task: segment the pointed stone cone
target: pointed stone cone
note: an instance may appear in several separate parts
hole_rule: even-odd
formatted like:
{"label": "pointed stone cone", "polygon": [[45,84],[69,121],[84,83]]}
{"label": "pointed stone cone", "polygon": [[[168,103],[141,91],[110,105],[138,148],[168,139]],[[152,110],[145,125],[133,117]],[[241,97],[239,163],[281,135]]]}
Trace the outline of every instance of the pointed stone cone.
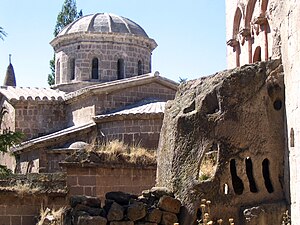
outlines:
{"label": "pointed stone cone", "polygon": [[8,67],[7,68],[6,74],[3,85],[6,86],[16,86],[16,80],[15,76],[14,69],[11,63],[10,63]]}

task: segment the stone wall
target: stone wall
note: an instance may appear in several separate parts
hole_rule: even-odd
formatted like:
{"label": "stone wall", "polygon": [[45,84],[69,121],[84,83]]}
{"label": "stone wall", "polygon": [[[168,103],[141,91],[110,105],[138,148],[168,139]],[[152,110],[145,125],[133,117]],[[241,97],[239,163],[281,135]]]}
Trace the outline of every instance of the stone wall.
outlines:
{"label": "stone wall", "polygon": [[67,116],[70,120],[69,125],[74,125],[81,124],[88,119],[82,117],[81,111],[86,111],[93,112],[98,115],[126,106],[136,103],[145,99],[153,98],[165,101],[169,100],[174,98],[176,91],[160,84],[155,83],[146,84],[132,87],[124,89],[120,88],[112,92],[104,94],[96,94],[92,95],[87,98],[79,98],[74,101],[69,100],[68,105]]}
{"label": "stone wall", "polygon": [[55,102],[47,101],[43,100],[42,102],[38,101],[29,101],[20,101],[14,105],[15,109],[15,130],[24,133],[27,139],[31,139],[40,136],[54,132],[66,127],[66,123],[67,119],[66,118],[65,105],[61,102]]}
{"label": "stone wall", "polygon": [[276,39],[274,35],[276,28],[273,18],[275,15],[271,4],[268,4],[268,0],[255,1],[251,0],[236,0],[232,1],[226,1],[226,25],[227,55],[227,64],[229,69],[258,61],[263,61],[278,57],[276,53],[273,49]]}
{"label": "stone wall", "polygon": [[[98,81],[106,82],[118,79],[117,74],[118,65],[117,64],[119,59],[124,59],[124,66],[125,78],[139,75],[138,74],[138,61],[142,61],[143,74],[151,72],[151,51],[147,47],[137,43],[125,43],[121,41],[106,41],[100,40],[86,41],[86,40],[79,43],[65,45],[56,51],[56,65],[60,64],[60,68],[56,68],[56,84],[72,82],[70,76],[71,76],[70,61],[71,59],[75,59],[75,81],[85,81],[89,80],[94,81],[91,77],[92,69],[92,62],[93,58],[97,58],[99,63],[99,77]],[[122,40],[127,38],[119,35]]]}
{"label": "stone wall", "polygon": [[103,122],[98,124],[98,129],[102,134],[100,138],[106,141],[114,140],[116,139],[122,141],[126,144],[133,145],[133,146],[137,145],[149,149],[157,149],[162,122],[163,117],[162,115],[158,115],[152,118],[150,117],[144,116],[144,118],[126,118],[126,117],[118,119],[111,121]]}
{"label": "stone wall", "polygon": [[83,195],[96,196],[103,200],[104,200],[106,192],[113,191],[122,191],[134,194],[140,194],[143,190],[151,188],[155,185],[156,171],[156,167],[149,167],[144,168],[132,166],[117,166],[113,165],[109,166],[103,166],[99,165],[96,167],[68,167],[66,168],[67,178],[67,184],[69,188],[69,195]]}
{"label": "stone wall", "polygon": [[46,174],[40,175],[34,175],[20,176],[20,175],[7,178],[8,179],[0,179],[0,225],[33,225],[37,224],[39,214],[42,207],[47,208],[47,207],[55,209],[66,206],[67,205],[65,179],[63,175],[53,175],[55,174],[47,175]]}

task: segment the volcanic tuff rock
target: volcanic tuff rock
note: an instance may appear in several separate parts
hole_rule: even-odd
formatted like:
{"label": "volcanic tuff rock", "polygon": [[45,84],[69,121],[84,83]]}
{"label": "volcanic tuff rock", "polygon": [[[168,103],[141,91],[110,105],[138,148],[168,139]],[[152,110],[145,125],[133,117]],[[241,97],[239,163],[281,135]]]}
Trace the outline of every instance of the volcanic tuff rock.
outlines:
{"label": "volcanic tuff rock", "polygon": [[[275,204],[284,200],[282,185],[284,153],[284,94],[283,71],[280,59],[243,66],[235,69],[219,72],[214,75],[186,82],[180,86],[174,100],[167,102],[158,151],[158,161],[157,186],[166,187],[175,193],[176,197],[182,201],[184,207],[180,224],[194,224],[202,197],[211,200],[211,216],[215,218],[222,218],[226,220],[232,216],[240,225],[244,222],[239,220],[240,206],[254,206],[263,202]],[[214,161],[215,171],[211,177],[201,177],[201,167],[207,163],[206,158],[215,154],[215,156],[208,159]]]}

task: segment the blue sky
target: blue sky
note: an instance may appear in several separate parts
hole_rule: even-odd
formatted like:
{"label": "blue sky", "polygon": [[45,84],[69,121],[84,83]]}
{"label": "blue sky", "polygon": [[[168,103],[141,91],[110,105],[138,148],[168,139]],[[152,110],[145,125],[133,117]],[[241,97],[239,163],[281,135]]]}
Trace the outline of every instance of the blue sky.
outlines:
{"label": "blue sky", "polygon": [[[187,0],[183,1],[175,0],[171,1],[157,0],[146,1],[136,0],[77,0],[77,9],[82,9],[84,15],[100,12],[108,12],[129,18],[142,26],[149,36],[157,41],[158,47],[153,51],[152,66],[152,71],[159,71],[162,76],[178,81],[179,77],[192,79],[211,74],[226,68],[225,12],[225,0]],[[0,83],[2,84],[8,64],[8,55],[12,53],[12,61],[15,71],[18,86],[29,87],[47,87],[47,76],[50,72],[49,61],[53,55],[53,50],[49,43],[52,39],[57,15],[61,9],[64,0],[50,0],[46,1],[36,0],[1,0],[0,7],[0,24],[8,34],[4,41],[0,40]]]}

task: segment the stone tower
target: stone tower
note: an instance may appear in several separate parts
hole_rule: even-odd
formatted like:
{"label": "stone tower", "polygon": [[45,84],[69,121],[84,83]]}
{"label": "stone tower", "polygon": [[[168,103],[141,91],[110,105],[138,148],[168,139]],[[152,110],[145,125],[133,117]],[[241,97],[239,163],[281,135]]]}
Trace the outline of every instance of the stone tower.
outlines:
{"label": "stone tower", "polygon": [[300,111],[299,107],[300,101],[298,96],[300,83],[299,75],[300,67],[300,32],[298,28],[300,24],[299,19],[300,3],[296,1],[268,0],[226,0],[226,24],[227,30],[226,34],[227,42],[227,51],[228,69],[257,61],[277,58],[281,58],[284,71],[285,95],[285,109],[286,113],[285,128],[286,139],[285,172],[286,195],[290,202],[290,207],[292,222],[294,224],[300,224],[300,199],[299,195],[300,179],[300,170],[299,166],[300,154]]}
{"label": "stone tower", "polygon": [[92,82],[96,83],[116,80],[140,75],[151,72],[151,55],[157,44],[153,39],[149,38],[145,31],[136,23],[126,18],[112,14],[104,13],[98,13],[96,14],[84,16],[64,28],[51,43],[55,51],[55,63],[56,67],[55,78],[55,87],[65,91],[71,91],[87,85],[91,85]]}

